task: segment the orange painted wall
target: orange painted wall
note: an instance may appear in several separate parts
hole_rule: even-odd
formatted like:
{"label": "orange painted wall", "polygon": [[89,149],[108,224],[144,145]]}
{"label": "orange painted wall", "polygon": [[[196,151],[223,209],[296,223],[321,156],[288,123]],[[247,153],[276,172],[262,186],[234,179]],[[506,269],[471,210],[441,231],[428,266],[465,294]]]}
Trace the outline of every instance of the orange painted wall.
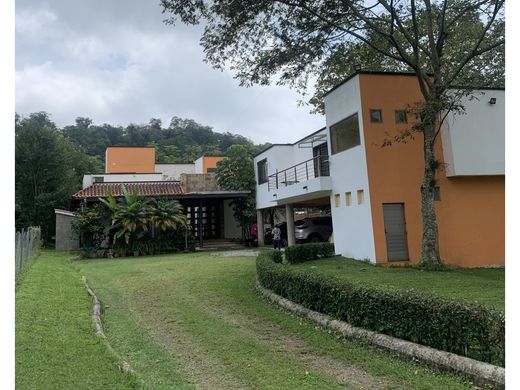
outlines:
{"label": "orange painted wall", "polygon": [[203,169],[203,173],[207,173],[208,168],[216,168],[217,166],[217,162],[223,160],[224,158],[225,157],[217,156],[203,156],[203,162],[202,160]]}
{"label": "orange painted wall", "polygon": [[[369,181],[371,206],[377,263],[387,263],[386,242],[382,203],[404,203],[409,255],[411,264],[420,260],[422,233],[420,190],[424,167],[422,145],[422,135],[418,134],[406,143],[395,143],[391,147],[380,148],[384,140],[393,134],[397,134],[399,128],[410,128],[413,118],[409,115],[407,124],[395,124],[394,110],[404,109],[409,105],[422,100],[417,82],[413,76],[360,74],[362,112]],[[439,232],[440,257],[448,264],[469,267],[493,264],[503,265],[505,260],[504,243],[505,235],[504,176],[495,177],[483,176],[447,178],[442,171],[437,174],[437,183],[440,187],[441,201],[436,202]],[[369,109],[381,109],[383,113],[383,123],[370,123]],[[436,145],[436,156],[442,161],[442,149],[440,139]]]}
{"label": "orange painted wall", "polygon": [[106,152],[105,169],[106,173],[154,173],[155,169],[155,148],[151,147],[107,147]]}

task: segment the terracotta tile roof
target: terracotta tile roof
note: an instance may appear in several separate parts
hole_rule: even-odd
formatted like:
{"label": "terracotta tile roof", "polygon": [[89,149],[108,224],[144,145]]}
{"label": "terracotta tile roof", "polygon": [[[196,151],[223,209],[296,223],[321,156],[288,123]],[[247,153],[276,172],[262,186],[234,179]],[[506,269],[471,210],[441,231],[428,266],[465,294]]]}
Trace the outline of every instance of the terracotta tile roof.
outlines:
{"label": "terracotta tile roof", "polygon": [[154,182],[141,182],[119,183],[95,183],[84,189],[79,191],[73,195],[73,199],[88,199],[108,196],[110,192],[114,197],[123,196],[121,185],[125,185],[126,189],[131,193],[136,190],[139,196],[149,197],[158,196],[171,196],[185,194],[180,183],[181,182],[169,181]]}

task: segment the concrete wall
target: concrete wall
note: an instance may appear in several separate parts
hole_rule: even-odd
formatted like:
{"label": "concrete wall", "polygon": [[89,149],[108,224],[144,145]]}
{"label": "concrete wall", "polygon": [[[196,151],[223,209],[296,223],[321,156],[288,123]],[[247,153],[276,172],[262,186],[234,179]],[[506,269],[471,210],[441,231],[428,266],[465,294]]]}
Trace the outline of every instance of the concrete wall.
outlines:
{"label": "concrete wall", "polygon": [[231,200],[224,200],[223,203],[224,225],[224,238],[229,239],[233,238],[238,239],[242,239],[242,233],[241,228],[234,217],[232,207],[230,206]]}
{"label": "concrete wall", "polygon": [[181,174],[181,185],[185,193],[198,192],[215,191],[219,191],[220,187],[218,186],[216,174]]}
{"label": "concrete wall", "polygon": [[55,210],[56,222],[55,246],[56,250],[74,250],[79,249],[79,240],[77,235],[72,228],[72,223],[76,217],[72,213],[64,210]]}
{"label": "concrete wall", "polygon": [[195,173],[195,164],[155,164],[155,173],[162,173],[162,180],[170,180],[179,181],[182,173],[192,174]]}
{"label": "concrete wall", "polygon": [[84,175],[83,180],[83,189],[90,186],[94,183],[94,179],[98,177],[103,178],[103,182],[107,183],[132,182],[163,181],[162,175],[158,173],[144,174],[121,174],[117,173],[115,174],[100,174]]}
{"label": "concrete wall", "polygon": [[[358,259],[369,259],[374,263],[376,259],[373,232],[367,162],[365,151],[364,130],[364,123],[361,106],[359,77],[355,77],[330,93],[324,98],[327,128],[356,113],[358,114],[360,137],[360,145],[332,155],[331,149],[330,131],[328,135],[330,170],[332,182],[331,203],[335,248],[337,254]],[[363,204],[357,204],[357,190],[363,190],[364,200]],[[351,192],[351,205],[346,205],[346,192]],[[339,207],[335,203],[336,195],[339,195]]]}
{"label": "concrete wall", "polygon": [[[501,175],[505,175],[505,90],[478,90],[473,92],[471,96],[466,96],[460,102],[465,108],[465,113],[461,115],[449,114],[442,128],[442,144],[447,176]],[[495,104],[489,104],[491,98],[497,99]]]}

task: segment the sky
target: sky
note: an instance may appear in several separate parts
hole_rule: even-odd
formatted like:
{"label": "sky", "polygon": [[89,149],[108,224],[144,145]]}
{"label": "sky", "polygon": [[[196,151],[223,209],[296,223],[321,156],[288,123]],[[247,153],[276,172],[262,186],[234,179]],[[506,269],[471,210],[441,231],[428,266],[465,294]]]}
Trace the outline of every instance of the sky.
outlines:
{"label": "sky", "polygon": [[240,87],[230,72],[216,70],[209,64],[203,62],[203,51],[199,44],[202,28],[178,24],[173,27],[162,22],[166,17],[158,1],[118,0],[97,0],[85,1],[55,0],[51,1],[17,0],[15,22],[15,107],[18,114],[25,116],[33,112],[46,111],[59,127],[73,124],[77,116],[90,117],[96,125],[106,123],[125,126],[131,123],[147,123],[152,118],[161,118],[165,128],[173,116],[192,119],[201,124],[213,127],[213,131],[237,133],[250,138],[257,143],[282,143],[293,142],[325,125],[324,116],[309,113],[310,106],[298,107],[299,94],[285,86],[255,86],[250,88]]}

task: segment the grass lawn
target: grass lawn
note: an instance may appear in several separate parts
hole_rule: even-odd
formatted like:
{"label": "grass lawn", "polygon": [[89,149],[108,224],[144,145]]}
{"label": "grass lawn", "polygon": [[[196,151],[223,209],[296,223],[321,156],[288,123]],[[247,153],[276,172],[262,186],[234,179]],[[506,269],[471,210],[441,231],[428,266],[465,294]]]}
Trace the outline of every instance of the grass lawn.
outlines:
{"label": "grass lawn", "polygon": [[116,362],[108,352],[104,344],[96,337],[90,314],[92,303],[82,283],[80,274],[68,261],[70,254],[44,251],[25,272],[16,292],[16,332],[15,337],[16,357],[16,389],[125,389],[134,388],[136,384],[135,379],[119,371]]}
{"label": "grass lawn", "polygon": [[344,280],[356,281],[361,283],[403,289],[414,290],[458,299],[462,299],[487,306],[503,312],[505,308],[505,269],[452,269],[446,272],[423,271],[412,268],[396,267],[391,268],[383,267],[376,267],[367,263],[341,257],[335,257],[290,266],[294,268],[327,275]]}
{"label": "grass lawn", "polygon": [[[369,346],[342,340],[309,322],[294,316],[267,302],[254,291],[255,269],[254,257],[237,257],[217,256],[207,253],[162,256],[75,261],[74,265],[87,280],[106,307],[103,319],[107,336],[111,344],[135,369],[138,382],[145,388],[161,389],[182,388],[224,389],[247,388],[272,389],[465,389],[472,388],[469,382],[457,376],[439,373],[411,362],[405,362]],[[86,327],[90,326],[89,319],[85,319]]]}

